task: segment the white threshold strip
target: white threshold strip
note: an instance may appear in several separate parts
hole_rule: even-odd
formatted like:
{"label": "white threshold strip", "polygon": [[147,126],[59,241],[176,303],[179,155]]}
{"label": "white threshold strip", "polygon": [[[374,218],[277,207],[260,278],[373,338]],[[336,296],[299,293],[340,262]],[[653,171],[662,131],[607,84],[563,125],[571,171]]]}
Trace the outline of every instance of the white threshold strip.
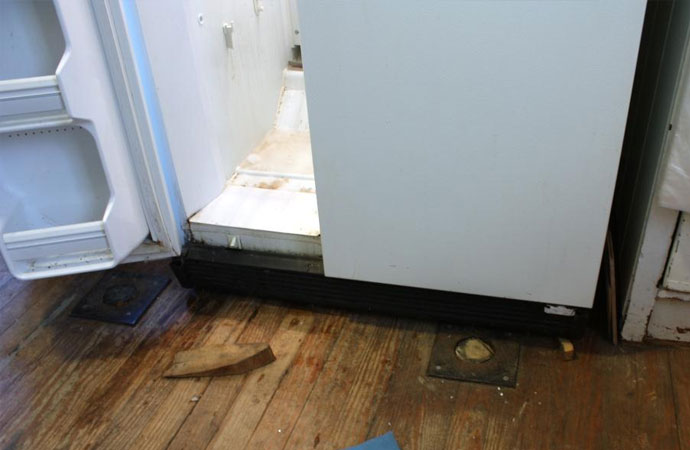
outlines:
{"label": "white threshold strip", "polygon": [[271,172],[256,170],[237,168],[234,174],[239,174],[251,176],[283,178],[288,179],[303,180],[314,181],[314,176],[306,174],[287,173],[275,172]]}

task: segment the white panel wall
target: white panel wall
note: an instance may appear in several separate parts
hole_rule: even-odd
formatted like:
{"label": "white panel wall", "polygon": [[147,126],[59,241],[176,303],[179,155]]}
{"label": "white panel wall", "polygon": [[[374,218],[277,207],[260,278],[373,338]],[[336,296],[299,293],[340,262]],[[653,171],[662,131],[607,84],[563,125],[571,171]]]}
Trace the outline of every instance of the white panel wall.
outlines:
{"label": "white panel wall", "polygon": [[654,339],[690,342],[690,302],[678,299],[657,299],[654,305],[649,321],[647,329],[647,336]]}
{"label": "white panel wall", "polygon": [[[630,138],[626,143],[627,171],[621,174],[617,198],[617,228],[614,241],[618,248],[616,259],[623,316],[621,334],[625,340],[642,341],[647,334],[652,312],[655,308],[657,297],[662,294],[658,285],[664,274],[679,214],[677,210],[668,209],[659,205],[657,193],[669,146],[676,137],[677,115],[681,112],[682,88],[688,68],[688,39],[690,31],[690,1],[649,2],[650,23],[641,62],[637,91],[638,104],[629,126]],[[654,320],[657,324],[673,315],[662,313],[658,310]],[[672,297],[679,294],[668,291],[662,295]],[[685,321],[682,315],[677,317],[679,323]],[[684,306],[670,307],[676,310],[688,307]]]}
{"label": "white panel wall", "polygon": [[[263,137],[272,125],[282,84],[282,73],[290,56],[292,26],[290,22],[290,8],[287,0],[262,0],[263,11],[256,14],[253,0],[198,0],[190,1],[146,0],[137,3],[143,31],[162,110],[185,209],[188,216],[207,204],[220,193],[225,179],[230,177],[239,163]],[[227,48],[222,26],[233,22],[234,49]]]}
{"label": "white panel wall", "polygon": [[325,269],[329,276],[586,307],[592,305],[619,160],[646,0],[571,1],[301,0],[300,20]]}
{"label": "white panel wall", "polygon": [[662,172],[658,195],[660,205],[667,208],[684,211],[690,211],[690,76],[686,67],[679,89],[676,111],[673,119],[672,128],[669,133],[668,150],[668,155],[665,168]]}
{"label": "white panel wall", "polygon": [[152,73],[156,87],[173,163],[175,168],[186,215],[190,216],[208,203],[221,192],[224,182],[219,144],[215,137],[208,110],[205,104],[201,86],[203,73],[194,63],[194,49],[191,42],[189,29],[196,26],[196,18],[187,12],[186,3],[182,1],[148,0],[136,2]]}
{"label": "white panel wall", "polygon": [[[256,0],[263,10],[257,14],[254,0],[195,0],[186,3],[187,16],[197,22],[189,30],[194,56],[193,62],[200,76],[201,87],[213,136],[220,150],[225,177],[231,176],[239,163],[261,140],[271,127],[275,114],[282,85],[282,75],[290,56],[292,30],[288,0]],[[224,23],[233,24],[233,49],[227,48],[222,28]]]}

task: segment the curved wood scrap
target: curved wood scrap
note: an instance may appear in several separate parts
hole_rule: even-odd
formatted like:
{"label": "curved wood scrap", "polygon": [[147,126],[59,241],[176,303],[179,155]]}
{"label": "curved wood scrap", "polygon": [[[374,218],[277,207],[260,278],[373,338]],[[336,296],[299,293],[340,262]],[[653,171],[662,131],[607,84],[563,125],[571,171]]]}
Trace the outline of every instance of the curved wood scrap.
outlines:
{"label": "curved wood scrap", "polygon": [[245,373],[266,365],[276,360],[270,346],[265,343],[253,343],[251,344],[227,344],[206,346],[190,350],[182,351],[177,353],[172,364],[165,373],[163,377],[191,377],[232,375]]}

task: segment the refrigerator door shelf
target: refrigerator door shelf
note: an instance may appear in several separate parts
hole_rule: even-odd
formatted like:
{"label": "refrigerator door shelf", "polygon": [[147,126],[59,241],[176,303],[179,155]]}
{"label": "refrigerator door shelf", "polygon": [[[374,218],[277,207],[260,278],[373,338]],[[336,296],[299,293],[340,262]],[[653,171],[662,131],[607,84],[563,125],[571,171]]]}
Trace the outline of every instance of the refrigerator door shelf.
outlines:
{"label": "refrigerator door shelf", "polygon": [[57,77],[53,75],[37,77],[0,81],[0,132],[22,131],[40,127],[64,125],[72,122],[66,111],[60,91]]}
{"label": "refrigerator door shelf", "polygon": [[70,274],[85,268],[92,271],[96,267],[105,269],[114,266],[114,260],[108,244],[103,222],[98,221],[58,227],[18,232],[4,233],[1,246],[4,256],[11,262],[14,273],[23,279],[32,279]]}
{"label": "refrigerator door shelf", "polygon": [[65,50],[54,75],[12,79],[0,82],[0,207],[0,250],[11,272],[19,279],[42,278],[111,268],[123,261],[145,240],[149,232],[138,189],[138,182],[129,152],[128,143],[90,0],[53,0],[64,38]]}

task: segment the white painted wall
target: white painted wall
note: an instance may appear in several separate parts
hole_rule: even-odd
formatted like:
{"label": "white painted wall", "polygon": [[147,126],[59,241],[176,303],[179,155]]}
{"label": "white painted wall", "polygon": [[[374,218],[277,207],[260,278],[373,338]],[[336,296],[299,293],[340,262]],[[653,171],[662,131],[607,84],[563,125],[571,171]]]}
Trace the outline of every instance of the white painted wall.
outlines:
{"label": "white painted wall", "polygon": [[623,305],[623,316],[621,334],[624,340],[641,341],[648,335],[667,340],[669,331],[683,324],[690,315],[689,303],[668,306],[676,300],[657,300],[662,296],[670,298],[673,294],[669,291],[662,292],[659,288],[662,283],[679,213],[676,209],[662,208],[657,195],[659,182],[665,167],[664,162],[671,144],[684,134],[677,129],[687,127],[679,119],[683,110],[684,87],[690,79],[689,62],[690,2],[679,1],[671,3],[660,2],[654,7],[671,8],[668,21],[660,30],[661,45],[654,47],[661,57],[655,69],[658,73],[649,77],[652,84],[648,83],[642,87],[650,97],[646,121],[634,124],[641,134],[638,144],[633,143],[635,155],[626,155],[638,162],[636,170],[629,174],[626,184],[618,195],[628,195],[628,211],[619,221],[625,231],[619,235],[619,248],[623,249],[618,254],[619,284]]}
{"label": "white painted wall", "polygon": [[[200,76],[200,87],[206,108],[213,138],[220,151],[222,167],[226,178],[230,177],[241,160],[257,145],[272,126],[282,85],[282,75],[290,57],[292,28],[290,22],[290,8],[287,0],[261,0],[262,12],[256,14],[253,0],[196,0],[184,3],[189,16],[197,22],[188,29],[193,49],[193,61]],[[233,49],[227,49],[222,29],[224,23],[233,23]]]}
{"label": "white painted wall", "polygon": [[627,311],[622,333],[623,338],[627,340],[640,341],[647,337],[658,339],[690,342],[690,298],[687,293],[690,289],[690,227],[685,212],[676,230],[676,224],[679,214],[677,210],[668,209],[655,205],[648,222],[634,280],[630,305]]}
{"label": "white painted wall", "polygon": [[[682,212],[680,215],[674,238],[669,253],[664,276],[662,283],[662,287],[669,290],[685,293],[690,293],[690,215],[686,212]],[[690,195],[690,188],[685,195]]]}
{"label": "white painted wall", "polygon": [[646,335],[648,322],[656,300],[659,282],[663,276],[666,261],[672,240],[678,212],[653,205],[648,217],[631,284],[628,294],[629,300],[624,311],[623,326],[621,332],[623,339],[631,341],[642,341]]}
{"label": "white painted wall", "polygon": [[[282,84],[282,73],[289,59],[292,42],[292,28],[288,0],[262,0],[263,11],[256,14],[253,0],[146,0],[137,3],[143,31],[167,131],[171,151],[179,182],[186,213],[190,216],[214,199],[222,190],[225,179],[230,177],[239,163],[265,135],[272,125]],[[234,49],[227,48],[222,28],[225,23],[233,23]]]}
{"label": "white painted wall", "polygon": [[657,299],[654,305],[647,329],[647,336],[654,339],[658,339],[676,341],[690,342],[690,303],[679,299]]}
{"label": "white painted wall", "polygon": [[224,184],[220,150],[210,119],[210,112],[204,102],[203,91],[201,87],[203,74],[194,63],[195,50],[192,45],[190,28],[196,27],[196,17],[187,11],[185,1],[147,0],[136,2],[152,74],[155,82],[173,164],[175,168],[186,215],[190,216],[208,203],[221,192]]}
{"label": "white painted wall", "polygon": [[683,72],[681,83],[679,87],[677,106],[673,120],[673,126],[668,135],[668,153],[665,166],[662,171],[657,195],[659,204],[664,207],[671,209],[690,212],[690,71],[686,67]]}

